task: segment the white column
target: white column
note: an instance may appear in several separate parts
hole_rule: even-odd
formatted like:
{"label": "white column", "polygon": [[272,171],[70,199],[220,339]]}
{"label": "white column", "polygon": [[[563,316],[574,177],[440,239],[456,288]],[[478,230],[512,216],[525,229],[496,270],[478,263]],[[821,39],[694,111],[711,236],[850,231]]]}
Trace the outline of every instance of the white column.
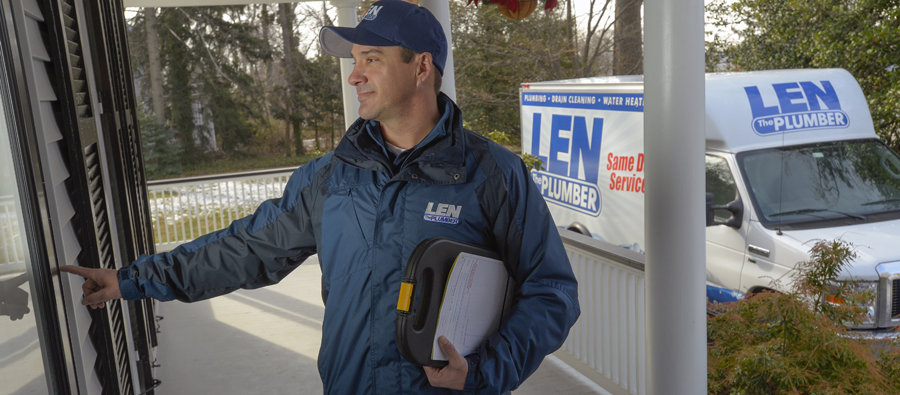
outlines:
{"label": "white column", "polygon": [[[353,68],[352,59],[340,59],[344,110],[345,129],[349,128],[351,124],[357,120],[359,116],[358,114],[359,104],[355,88],[348,83],[348,80]],[[358,22],[356,9],[360,2],[359,0],[331,0],[331,4],[337,9],[337,26],[344,27],[355,27]]]}
{"label": "white column", "polygon": [[645,208],[646,256],[647,393],[651,395],[694,395],[707,393],[706,319],[705,308],[705,158],[704,0],[646,0],[645,5],[645,47],[644,64],[646,184]]}
{"label": "white column", "polygon": [[442,25],[446,37],[448,41],[448,51],[446,63],[442,79],[442,86],[441,91],[456,102],[456,94],[453,51],[452,48],[451,26],[449,4],[449,0],[420,0],[419,5],[429,10]]}

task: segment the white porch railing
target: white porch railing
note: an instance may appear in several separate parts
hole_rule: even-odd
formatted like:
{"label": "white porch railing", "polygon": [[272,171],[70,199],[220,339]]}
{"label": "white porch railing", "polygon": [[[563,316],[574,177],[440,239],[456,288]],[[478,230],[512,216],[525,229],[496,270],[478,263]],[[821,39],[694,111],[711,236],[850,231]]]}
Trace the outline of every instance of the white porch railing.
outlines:
{"label": "white porch railing", "polygon": [[564,345],[555,355],[611,393],[646,395],[646,357],[644,255],[567,230],[560,230],[561,235],[579,285],[579,298],[581,314]]}
{"label": "white porch railing", "polygon": [[25,253],[21,239],[17,211],[15,205],[15,200],[14,196],[0,196],[0,275],[8,273],[25,271]]}
{"label": "white porch railing", "polygon": [[148,194],[153,232],[157,252],[169,251],[181,244],[191,241],[200,236],[229,226],[231,222],[250,214],[265,200],[281,197],[289,177],[296,168],[282,168],[269,170],[155,181],[148,182]]}
{"label": "white porch railing", "polygon": [[[612,394],[619,395],[646,395],[646,360],[644,278],[644,255],[566,230],[560,230],[561,235],[578,282],[581,314],[564,345],[555,355]],[[265,200],[280,197],[289,177],[295,168],[148,182],[153,229],[157,251],[167,251],[204,234],[226,227],[234,220],[250,214]]]}

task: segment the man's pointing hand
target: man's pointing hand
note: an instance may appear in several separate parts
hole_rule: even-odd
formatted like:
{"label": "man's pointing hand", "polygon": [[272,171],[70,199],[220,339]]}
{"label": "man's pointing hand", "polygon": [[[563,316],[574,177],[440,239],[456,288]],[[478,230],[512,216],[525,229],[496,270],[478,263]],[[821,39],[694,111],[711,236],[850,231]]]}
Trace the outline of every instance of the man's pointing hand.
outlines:
{"label": "man's pointing hand", "polygon": [[78,275],[87,279],[82,286],[84,296],[81,303],[96,309],[104,307],[105,302],[122,297],[117,278],[117,271],[112,269],[93,269],[70,265],[60,266],[60,271]]}

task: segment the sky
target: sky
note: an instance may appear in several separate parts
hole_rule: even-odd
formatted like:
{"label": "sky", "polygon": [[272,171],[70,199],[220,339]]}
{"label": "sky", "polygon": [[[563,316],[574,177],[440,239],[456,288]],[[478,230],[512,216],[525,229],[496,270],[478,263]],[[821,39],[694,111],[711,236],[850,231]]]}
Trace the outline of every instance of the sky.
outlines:
{"label": "sky", "polygon": [[[586,19],[583,17],[588,14],[590,5],[590,0],[574,0],[573,2],[576,18],[580,17],[582,18],[578,20],[583,30]],[[560,0],[559,6],[563,13],[565,11],[565,7],[564,0]],[[703,0],[705,5],[710,3],[714,0]],[[596,4],[602,4],[605,0],[596,0]],[[643,5],[642,7],[642,17],[643,15]],[[614,0],[611,1],[614,3]]]}

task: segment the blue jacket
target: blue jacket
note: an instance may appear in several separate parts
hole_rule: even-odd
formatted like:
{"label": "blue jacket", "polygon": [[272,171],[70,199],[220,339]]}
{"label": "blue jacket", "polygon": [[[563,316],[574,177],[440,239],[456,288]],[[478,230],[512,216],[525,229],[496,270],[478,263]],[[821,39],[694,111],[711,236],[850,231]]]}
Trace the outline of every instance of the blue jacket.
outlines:
{"label": "blue jacket", "polygon": [[[282,197],[264,202],[253,215],[235,221],[227,228],[207,235],[167,253],[142,257],[117,273],[123,297],[130,300],[152,297],[161,300],[195,301],[222,295],[240,288],[250,289],[275,284],[313,254],[318,254],[322,270],[322,296],[326,307],[318,366],[326,394],[446,394],[454,391],[431,387],[422,368],[405,361],[395,343],[395,312],[402,277],[411,251],[423,240],[439,236],[496,249],[511,268],[518,284],[516,307],[507,324],[467,358],[470,366],[465,388],[469,393],[496,394],[515,389],[536,370],[545,356],[561,346],[580,313],[577,298],[577,284],[557,230],[540,193],[520,158],[493,142],[463,128],[459,108],[443,94],[439,98],[443,119],[421,143],[400,157],[393,160],[375,123],[357,119],[335,151],[299,168],[290,179]],[[437,215],[425,215],[430,205],[432,214],[440,204],[455,206]]]}

